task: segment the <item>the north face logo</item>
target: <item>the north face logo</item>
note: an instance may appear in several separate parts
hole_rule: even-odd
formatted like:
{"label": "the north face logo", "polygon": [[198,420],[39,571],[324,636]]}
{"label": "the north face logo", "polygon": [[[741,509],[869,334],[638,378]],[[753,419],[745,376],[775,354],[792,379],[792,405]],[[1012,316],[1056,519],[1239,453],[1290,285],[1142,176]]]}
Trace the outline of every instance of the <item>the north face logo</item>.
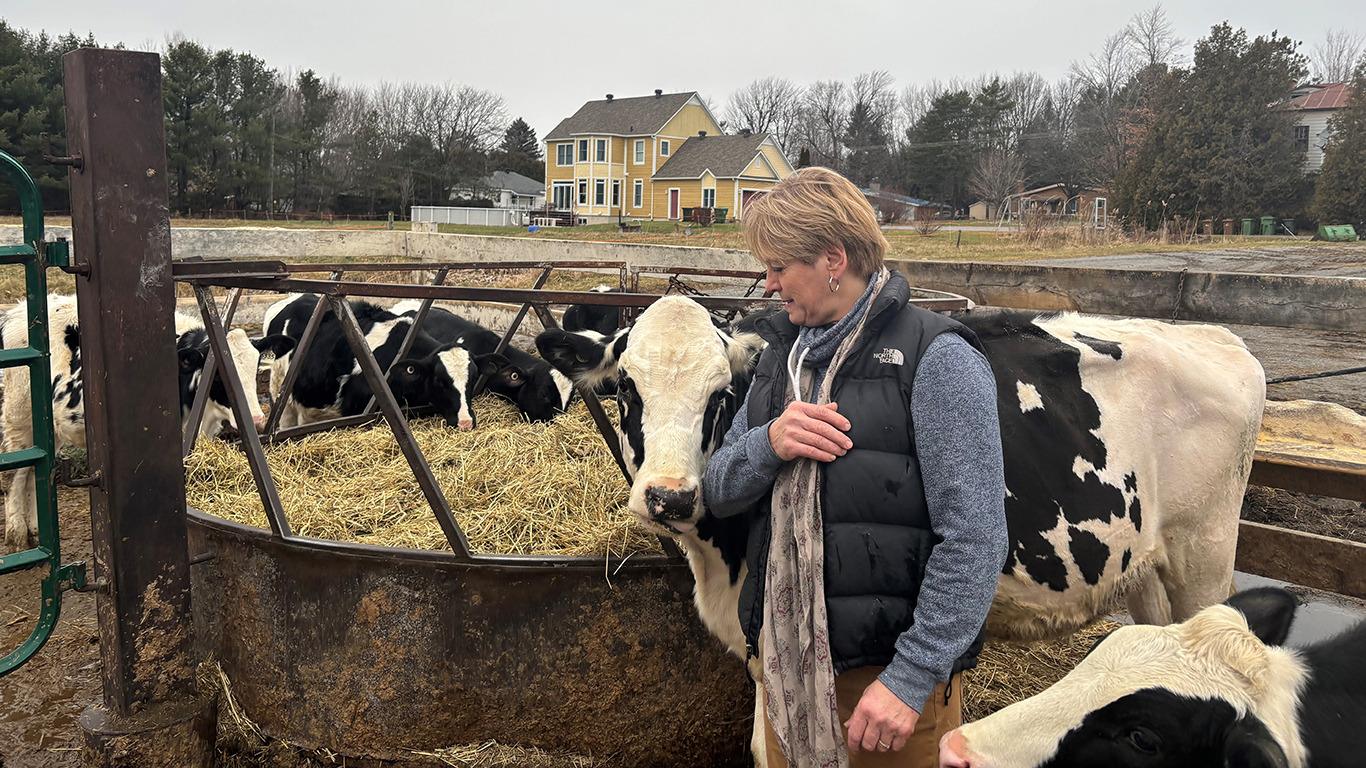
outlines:
{"label": "the north face logo", "polygon": [[873,355],[878,361],[884,364],[904,365],[904,354],[900,349],[884,348],[882,351]]}

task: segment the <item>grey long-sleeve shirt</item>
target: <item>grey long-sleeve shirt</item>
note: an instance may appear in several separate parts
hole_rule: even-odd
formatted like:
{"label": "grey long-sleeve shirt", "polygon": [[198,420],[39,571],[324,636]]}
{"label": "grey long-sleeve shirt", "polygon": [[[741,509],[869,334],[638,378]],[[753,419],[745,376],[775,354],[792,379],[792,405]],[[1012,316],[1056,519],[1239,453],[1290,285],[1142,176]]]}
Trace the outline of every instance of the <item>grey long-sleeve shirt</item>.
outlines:
{"label": "grey long-sleeve shirt", "polygon": [[[944,333],[933,340],[922,357],[913,382],[911,413],[931,527],[943,540],[933,550],[916,604],[914,623],[896,642],[897,655],[878,678],[907,705],[920,712],[937,684],[947,681],[955,661],[966,651],[982,625],[995,591],[1008,546],[1004,509],[1005,487],[994,379],[984,356],[956,334]],[[725,517],[750,510],[769,492],[784,462],[775,453],[768,439],[769,423],[749,429],[745,400],[723,442],[710,460],[702,483],[710,512]]]}

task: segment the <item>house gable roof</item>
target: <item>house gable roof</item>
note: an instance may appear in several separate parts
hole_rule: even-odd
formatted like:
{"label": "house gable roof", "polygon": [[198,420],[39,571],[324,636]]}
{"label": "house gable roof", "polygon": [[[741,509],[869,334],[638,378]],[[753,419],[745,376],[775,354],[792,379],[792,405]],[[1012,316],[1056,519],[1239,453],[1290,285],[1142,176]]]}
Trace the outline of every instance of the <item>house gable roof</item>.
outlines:
{"label": "house gable roof", "polygon": [[561,140],[584,134],[605,134],[627,136],[655,134],[688,103],[694,99],[700,104],[696,91],[655,96],[620,98],[587,102],[572,116],[563,120],[545,137],[544,141]]}
{"label": "house gable roof", "polygon": [[545,193],[545,184],[515,172],[507,171],[496,171],[480,182],[486,187],[497,190],[508,190],[518,195],[527,196],[541,195]]}
{"label": "house gable roof", "polygon": [[[753,134],[748,136],[698,136],[690,137],[674,150],[670,158],[654,174],[653,179],[697,179],[709,170],[716,178],[734,178],[742,176],[757,156],[762,156],[760,148],[768,139],[767,134]],[[778,175],[775,169],[774,176]]]}
{"label": "house gable roof", "polygon": [[1290,110],[1301,110],[1338,109],[1346,106],[1351,90],[1350,83],[1329,83],[1310,86],[1313,90],[1294,97],[1290,103]]}

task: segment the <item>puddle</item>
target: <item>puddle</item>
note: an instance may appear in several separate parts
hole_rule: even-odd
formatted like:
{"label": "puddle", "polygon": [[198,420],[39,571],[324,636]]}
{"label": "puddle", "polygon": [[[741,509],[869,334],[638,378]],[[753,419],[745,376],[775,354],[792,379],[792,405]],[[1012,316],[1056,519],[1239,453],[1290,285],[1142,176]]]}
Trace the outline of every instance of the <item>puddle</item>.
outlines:
{"label": "puddle", "polygon": [[1283,587],[1295,594],[1301,602],[1287,644],[1293,646],[1305,645],[1331,637],[1347,629],[1366,618],[1366,602],[1334,594],[1311,589],[1276,580],[1238,572],[1233,581],[1239,590],[1267,586]]}

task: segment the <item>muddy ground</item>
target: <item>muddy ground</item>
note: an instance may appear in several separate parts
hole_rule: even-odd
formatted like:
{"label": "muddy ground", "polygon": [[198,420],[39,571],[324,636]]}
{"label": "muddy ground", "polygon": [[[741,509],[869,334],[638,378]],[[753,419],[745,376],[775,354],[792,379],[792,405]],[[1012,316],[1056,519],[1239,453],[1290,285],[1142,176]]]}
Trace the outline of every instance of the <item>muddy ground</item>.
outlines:
{"label": "muddy ground", "polygon": [[[0,768],[65,768],[79,765],[80,732],[76,720],[83,708],[100,696],[98,641],[93,595],[67,592],[60,621],[48,645],[29,664],[0,680]],[[1074,265],[1210,269],[1222,271],[1256,271],[1366,277],[1366,248],[1345,249],[1339,246],[1298,248],[1279,254],[1207,253],[1064,260]],[[1320,333],[1251,327],[1234,327],[1265,367],[1269,378],[1360,365],[1366,358],[1366,334]],[[1366,510],[1361,503],[1251,487],[1245,500],[1243,518],[1366,543]],[[37,579],[31,572],[0,577],[0,654],[17,646],[30,633],[37,615]],[[1366,415],[1366,374],[1269,386],[1271,400],[1312,399],[1337,402]],[[314,760],[283,744],[262,749],[255,741],[238,736],[220,741],[220,764],[231,768],[341,765],[341,761]],[[64,561],[91,560],[90,527],[87,490],[63,489],[59,495]]]}

